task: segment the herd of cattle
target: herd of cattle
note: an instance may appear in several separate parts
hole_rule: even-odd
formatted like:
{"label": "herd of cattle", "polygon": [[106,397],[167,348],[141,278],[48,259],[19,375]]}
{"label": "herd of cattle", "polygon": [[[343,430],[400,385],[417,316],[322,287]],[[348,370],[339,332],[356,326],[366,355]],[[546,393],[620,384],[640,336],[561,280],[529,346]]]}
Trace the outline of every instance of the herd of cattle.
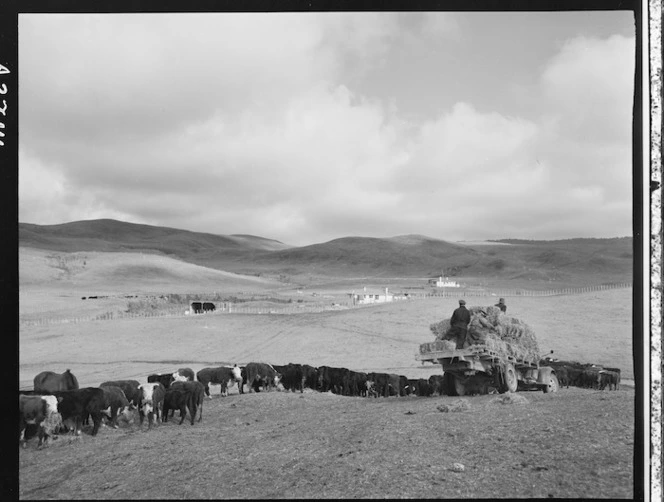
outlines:
{"label": "herd of cattle", "polygon": [[[290,363],[284,366],[252,362],[244,366],[203,368],[195,374],[191,368],[181,368],[173,373],[148,375],[146,384],[134,380],[116,380],[103,382],[99,387],[79,388],[78,381],[69,369],[60,374],[49,371],[42,372],[34,378],[34,391],[19,391],[19,442],[26,446],[26,437],[36,432],[39,438],[38,449],[51,436],[63,430],[71,430],[76,436],[80,434],[82,425],[92,420],[92,436],[96,435],[105,416],[112,427],[117,428],[119,419],[131,423],[137,409],[141,427],[147,416],[148,429],[155,423],[168,421],[175,411],[180,411],[180,425],[189,414],[191,425],[202,420],[204,397],[210,397],[210,384],[219,385],[221,396],[228,396],[228,390],[236,385],[240,394],[244,393],[245,385],[249,392],[279,388],[286,390],[303,392],[305,388],[347,396],[377,397],[404,396],[436,396],[447,395],[445,381],[442,374],[418,379],[409,379],[402,375],[383,373],[363,373],[344,368]],[[620,370],[616,368],[603,368],[593,365],[548,360],[542,362],[555,369],[561,387],[574,386],[601,389],[617,389],[620,382]]]}
{"label": "herd of cattle", "polygon": [[609,368],[600,366],[593,364],[564,361],[560,361],[547,358],[540,363],[544,365],[550,366],[554,369],[561,387],[569,388],[570,385],[578,387],[602,390],[618,390],[621,379],[621,370],[618,368]]}

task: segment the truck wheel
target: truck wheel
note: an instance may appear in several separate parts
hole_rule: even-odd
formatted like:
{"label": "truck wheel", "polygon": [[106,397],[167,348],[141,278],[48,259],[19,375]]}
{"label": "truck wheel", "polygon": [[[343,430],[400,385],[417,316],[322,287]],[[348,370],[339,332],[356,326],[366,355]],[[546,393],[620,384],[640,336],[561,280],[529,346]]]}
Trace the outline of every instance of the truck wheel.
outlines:
{"label": "truck wheel", "polygon": [[518,381],[516,373],[514,366],[511,363],[506,365],[503,375],[503,380],[501,388],[501,393],[509,392],[512,393],[516,392],[518,385]]}
{"label": "truck wheel", "polygon": [[543,388],[543,392],[546,393],[557,392],[559,388],[559,382],[556,375],[552,373],[550,377],[549,383],[545,386]]}

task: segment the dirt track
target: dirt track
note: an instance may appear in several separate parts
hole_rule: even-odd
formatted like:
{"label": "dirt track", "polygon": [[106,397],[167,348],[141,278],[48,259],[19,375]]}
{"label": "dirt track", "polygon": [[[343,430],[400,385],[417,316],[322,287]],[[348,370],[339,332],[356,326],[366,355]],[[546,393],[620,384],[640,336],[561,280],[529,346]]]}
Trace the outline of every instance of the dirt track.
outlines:
{"label": "dirt track", "polygon": [[[600,391],[572,388],[553,394],[527,392],[514,394],[511,405],[498,402],[505,396],[491,395],[457,398],[448,397],[356,398],[307,391],[303,394],[284,392],[218,396],[206,401],[201,424],[169,422],[149,430],[136,424],[115,430],[103,427],[95,438],[84,433],[79,441],[62,437],[38,452],[35,439],[20,454],[20,499],[58,498],[62,499],[323,498],[454,498],[569,497],[630,498],[633,494],[633,390]],[[453,472],[454,463],[464,464],[464,472]],[[460,411],[439,412],[440,404]]]}

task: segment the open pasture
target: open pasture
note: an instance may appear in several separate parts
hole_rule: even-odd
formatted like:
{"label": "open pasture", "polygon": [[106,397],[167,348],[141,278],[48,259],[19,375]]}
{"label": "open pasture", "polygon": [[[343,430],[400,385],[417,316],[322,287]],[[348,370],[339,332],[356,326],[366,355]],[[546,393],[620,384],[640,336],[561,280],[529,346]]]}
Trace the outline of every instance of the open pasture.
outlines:
{"label": "open pasture", "polygon": [[[496,395],[465,397],[352,398],[307,390],[302,394],[283,392],[219,395],[219,387],[211,386],[212,398],[204,402],[203,423],[177,425],[173,420],[147,431],[136,423],[116,429],[104,428],[93,438],[86,430],[79,440],[62,436],[40,451],[34,439],[19,454],[19,498],[24,499],[98,499],[438,497],[449,498],[578,497],[629,498],[633,495],[634,388],[625,384],[617,392],[570,388],[554,394],[520,392],[512,403],[502,404]],[[30,390],[34,376],[45,369],[60,372],[70,368],[84,388],[112,379],[136,379],[144,383],[148,374],[256,361],[348,367],[356,371],[397,373],[414,379],[442,373],[440,367],[415,361],[419,344],[433,340],[429,325],[449,317],[458,304],[455,297],[410,300],[357,308],[295,314],[241,314],[216,312],[200,315],[114,319],[41,325],[21,324],[19,335],[19,387]],[[117,283],[109,279],[137,256],[91,255],[72,259],[72,254],[42,255],[21,251],[20,319],[62,318],[124,310],[128,302],[124,295],[153,295],[207,291],[228,294],[298,295],[296,288],[273,280],[227,274],[208,276],[205,270],[166,257],[145,257],[146,263]],[[623,384],[633,379],[632,352],[631,289],[616,289],[574,295],[545,297],[507,296],[508,314],[532,325],[543,354],[553,349],[557,358],[622,368]],[[303,297],[317,291],[316,301],[332,302],[351,289],[361,290],[366,279],[331,280],[302,288]],[[469,306],[494,304],[496,297],[468,297]],[[462,402],[461,412],[441,413],[439,405],[455,406]],[[106,293],[110,298],[83,301],[80,296]],[[464,472],[454,472],[454,463],[464,464]]]}
{"label": "open pasture", "polygon": [[[253,361],[263,361],[275,364],[295,363],[346,367],[358,371],[386,371],[405,375],[410,378],[425,377],[440,370],[439,366],[423,365],[414,359],[420,344],[434,340],[429,325],[450,316],[457,303],[453,298],[431,298],[377,305],[347,310],[296,314],[230,314],[217,312],[205,315],[123,319],[21,327],[19,349],[19,376],[21,388],[31,388],[33,376],[45,369],[61,372],[70,367],[82,385],[96,385],[109,378],[144,378],[151,372],[159,372],[186,366],[196,369],[221,363],[242,364]],[[508,314],[524,321],[534,329],[542,354],[553,350],[558,359],[597,363],[622,369],[624,379],[633,379],[632,352],[631,289],[620,289],[567,296],[507,298]],[[493,303],[492,297],[469,298],[469,306]]]}

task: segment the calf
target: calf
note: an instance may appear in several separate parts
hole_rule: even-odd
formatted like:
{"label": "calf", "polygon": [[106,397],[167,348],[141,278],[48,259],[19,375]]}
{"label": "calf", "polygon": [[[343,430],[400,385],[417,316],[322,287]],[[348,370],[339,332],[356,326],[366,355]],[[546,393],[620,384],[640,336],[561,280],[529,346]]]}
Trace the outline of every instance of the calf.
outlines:
{"label": "calf", "polygon": [[190,382],[174,382],[171,386],[171,388],[188,392],[190,397],[190,402],[189,406],[191,417],[191,423],[193,426],[194,419],[199,408],[200,412],[198,422],[202,421],[203,404],[205,393],[205,387],[201,382],[195,381]]}
{"label": "calf", "polygon": [[138,407],[140,400],[141,396],[141,392],[139,389],[139,382],[136,380],[118,380],[116,381],[107,381],[100,384],[100,388],[104,387],[109,386],[119,387],[124,393],[128,401],[136,407]]}
{"label": "calf", "polygon": [[168,374],[152,374],[147,377],[147,383],[153,383],[158,382],[162,384],[166,390],[174,380],[175,381],[173,372]]}
{"label": "calf", "polygon": [[158,423],[161,417],[165,392],[164,386],[158,382],[141,384],[139,387],[141,394],[139,405],[139,409],[140,425],[142,426],[145,417],[147,416],[148,420],[148,429],[152,427],[152,422]]}
{"label": "calf", "polygon": [[113,428],[118,428],[118,418],[122,418],[123,422],[130,422],[133,417],[133,405],[129,403],[129,402],[121,388],[114,386],[103,386],[105,387],[100,387],[104,393],[103,413],[110,418],[110,422]]}
{"label": "calf", "polygon": [[[48,438],[53,432],[54,424],[60,422],[61,417],[58,413],[58,401],[56,397],[52,395],[27,395],[19,394],[19,431],[20,433],[19,442],[25,448],[27,445],[25,439],[25,434],[28,424],[33,424],[37,427],[39,440],[38,449],[47,443]],[[57,421],[53,419],[57,417]]]}
{"label": "calf", "polygon": [[174,381],[193,381],[195,376],[193,370],[190,368],[181,368],[172,374]]}
{"label": "calf", "polygon": [[62,416],[63,421],[72,420],[74,423],[74,431],[76,435],[80,435],[82,422],[89,416],[93,419],[93,427],[91,435],[95,436],[98,432],[102,418],[102,411],[104,408],[104,392],[101,388],[87,387],[80,389],[52,392],[58,399],[58,410]]}
{"label": "calf", "polygon": [[232,386],[237,382],[239,389],[242,385],[242,375],[241,370],[236,364],[233,368],[225,367],[204,368],[197,373],[196,376],[197,380],[204,386],[205,395],[210,396],[209,384],[217,384],[221,385],[221,395],[224,396],[228,395],[228,385]]}
{"label": "calf", "polygon": [[167,422],[169,413],[169,411],[175,410],[179,410],[181,419],[179,425],[183,423],[186,417],[187,412],[187,408],[189,408],[191,419],[191,426],[194,422],[193,416],[195,416],[190,407],[191,403],[191,393],[181,388],[169,388],[165,393],[163,403],[163,422]]}

